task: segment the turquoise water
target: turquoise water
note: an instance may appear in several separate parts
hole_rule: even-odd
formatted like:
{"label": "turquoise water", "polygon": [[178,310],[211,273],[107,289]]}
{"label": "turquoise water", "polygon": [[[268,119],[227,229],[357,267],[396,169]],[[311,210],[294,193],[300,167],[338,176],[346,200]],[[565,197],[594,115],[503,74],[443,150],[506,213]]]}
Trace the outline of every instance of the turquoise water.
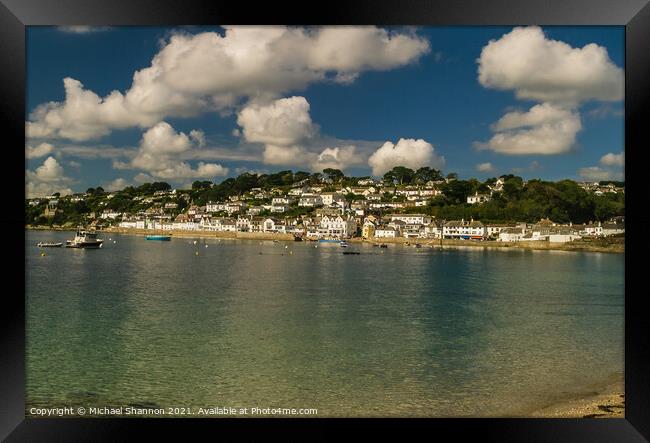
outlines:
{"label": "turquoise water", "polygon": [[361,251],[362,255],[344,255],[338,246],[311,243],[201,239],[174,238],[169,242],[147,242],[144,237],[104,234],[105,247],[96,251],[35,247],[39,241],[64,241],[74,235],[68,232],[28,231],[26,235],[27,408],[64,406],[253,407],[318,408],[318,416],[489,416],[524,415],[555,400],[585,393],[623,373],[624,317],[624,255],[613,254],[462,248],[440,250],[392,245],[386,250],[352,243],[345,251]]}

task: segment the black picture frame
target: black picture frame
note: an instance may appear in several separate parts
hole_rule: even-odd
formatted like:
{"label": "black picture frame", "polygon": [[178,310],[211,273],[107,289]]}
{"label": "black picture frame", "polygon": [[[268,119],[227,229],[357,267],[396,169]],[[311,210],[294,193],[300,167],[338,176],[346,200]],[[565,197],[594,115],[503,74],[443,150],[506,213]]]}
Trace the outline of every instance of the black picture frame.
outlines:
{"label": "black picture frame", "polygon": [[[632,289],[643,288],[643,228],[649,222],[644,210],[643,168],[647,147],[645,112],[650,102],[650,6],[647,0],[500,0],[496,1],[474,0],[439,1],[405,0],[398,2],[362,0],[296,4],[271,2],[256,4],[199,0],[58,0],[0,0],[0,112],[4,130],[4,153],[10,157],[4,171],[4,203],[0,218],[5,238],[5,289],[2,297],[0,345],[0,437],[9,441],[114,441],[147,437],[154,431],[185,433],[208,430],[216,438],[225,430],[235,431],[242,437],[253,431],[276,431],[293,435],[296,430],[317,436],[343,425],[350,432],[423,431],[433,437],[471,437],[500,441],[553,441],[626,442],[647,441],[650,436],[650,336],[644,303],[647,291]],[[420,25],[625,25],[625,83],[626,229],[625,278],[625,381],[626,407],[624,419],[274,419],[172,419],[26,419],[24,392],[25,376],[24,229],[24,154],[26,109],[25,104],[25,25],[210,25],[226,23],[308,25],[332,24]]]}

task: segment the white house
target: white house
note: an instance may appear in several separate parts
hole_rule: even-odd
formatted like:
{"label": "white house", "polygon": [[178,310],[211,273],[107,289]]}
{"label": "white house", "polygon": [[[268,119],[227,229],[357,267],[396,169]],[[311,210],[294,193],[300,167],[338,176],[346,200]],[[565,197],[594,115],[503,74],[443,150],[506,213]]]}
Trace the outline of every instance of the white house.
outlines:
{"label": "white house", "polygon": [[424,227],[424,235],[429,238],[434,238],[438,239],[442,237],[444,223],[441,221],[434,220]]}
{"label": "white house", "polygon": [[104,211],[103,211],[100,217],[100,218],[105,219],[109,219],[113,220],[120,216],[122,214],[121,213],[111,210],[106,210]]}
{"label": "white house", "polygon": [[485,235],[485,228],[482,222],[472,220],[468,222],[464,220],[458,221],[456,220],[447,222],[443,227],[443,234],[444,238],[453,239],[453,238],[460,239],[483,239]]}
{"label": "white house", "polygon": [[295,202],[295,199],[287,196],[282,196],[278,197],[274,197],[272,200],[272,205],[289,205]]}
{"label": "white house", "polygon": [[603,235],[606,236],[621,234],[625,232],[625,228],[624,224],[620,223],[606,223],[604,224],[603,225]]}
{"label": "white house", "polygon": [[516,227],[512,228],[506,228],[500,231],[498,235],[498,241],[503,242],[514,242],[521,241],[524,237],[524,229]]}
{"label": "white house", "polygon": [[593,236],[603,236],[603,228],[601,222],[598,222],[598,224],[590,223],[584,227],[584,232],[586,235]]}
{"label": "white house", "polygon": [[514,224],[490,224],[485,226],[485,235],[488,237],[498,237],[501,232],[509,228],[514,228],[518,227]]}
{"label": "white house", "polygon": [[206,205],[206,212],[211,212],[209,213],[225,211],[225,208],[226,204],[224,203],[214,203],[210,201]]}
{"label": "white house", "polygon": [[305,207],[313,207],[323,205],[323,200],[321,196],[316,194],[303,194],[299,200],[298,206]]}
{"label": "white house", "polygon": [[343,195],[339,193],[333,192],[325,192],[320,194],[322,200],[322,204],[327,206],[337,202],[344,201],[345,201],[345,199]]}
{"label": "white house", "polygon": [[265,232],[271,232],[275,231],[275,220],[271,218],[266,218],[262,223],[262,231]]}
{"label": "white house", "polygon": [[490,195],[486,194],[479,194],[476,191],[475,195],[467,197],[467,203],[470,204],[478,204],[483,203],[490,200]]}
{"label": "white house", "polygon": [[493,192],[497,192],[502,191],[503,187],[503,186],[505,182],[503,178],[499,177],[493,185],[489,186],[490,190]]}
{"label": "white house", "polygon": [[553,233],[548,235],[548,242],[563,243],[570,242],[574,240],[582,238],[582,237],[576,234],[570,233]]}
{"label": "white house", "polygon": [[236,224],[238,231],[249,231],[250,229],[251,220],[249,218],[245,217],[238,217],[236,221]]}
{"label": "white house", "polygon": [[356,232],[356,221],[351,217],[345,218],[339,215],[339,216],[323,216],[318,227],[318,232],[323,236],[339,238],[347,238],[353,236]]}
{"label": "white house", "polygon": [[398,233],[395,228],[387,226],[380,226],[382,227],[377,227],[375,230],[375,235],[374,233],[375,238],[394,238],[398,236]]}
{"label": "white house", "polygon": [[[118,226],[121,228],[133,229],[137,229],[138,227],[138,221],[136,220],[127,220],[129,221],[124,221],[120,222]],[[141,229],[145,228],[143,226]],[[144,225],[144,223],[141,224]]]}
{"label": "white house", "polygon": [[308,193],[309,192],[309,188],[307,187],[295,187],[297,188],[292,188],[292,189],[288,191],[288,195],[295,196],[300,196],[304,193]]}
{"label": "white house", "polygon": [[289,211],[290,207],[288,205],[284,204],[275,204],[271,207],[270,211],[274,213],[283,213]]}
{"label": "white house", "polygon": [[220,230],[220,231],[225,232],[234,232],[238,231],[237,222],[236,220],[232,219],[223,219],[221,223]]}
{"label": "white house", "polygon": [[431,221],[431,216],[424,214],[391,214],[387,216],[391,221],[400,220],[409,225],[413,224],[428,225]]}

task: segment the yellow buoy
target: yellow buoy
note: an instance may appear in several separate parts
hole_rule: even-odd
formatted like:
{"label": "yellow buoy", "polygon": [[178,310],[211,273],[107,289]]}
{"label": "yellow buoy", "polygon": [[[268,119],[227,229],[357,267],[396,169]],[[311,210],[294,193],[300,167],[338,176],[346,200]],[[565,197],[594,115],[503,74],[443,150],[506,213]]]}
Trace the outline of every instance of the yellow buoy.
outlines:
{"label": "yellow buoy", "polygon": [[208,245],[206,243],[205,248],[208,248]]}
{"label": "yellow buoy", "polygon": [[47,254],[45,252],[41,252],[41,256],[45,256]]}
{"label": "yellow buoy", "polygon": [[199,255],[198,250],[196,253],[195,251],[195,255],[198,256]]}

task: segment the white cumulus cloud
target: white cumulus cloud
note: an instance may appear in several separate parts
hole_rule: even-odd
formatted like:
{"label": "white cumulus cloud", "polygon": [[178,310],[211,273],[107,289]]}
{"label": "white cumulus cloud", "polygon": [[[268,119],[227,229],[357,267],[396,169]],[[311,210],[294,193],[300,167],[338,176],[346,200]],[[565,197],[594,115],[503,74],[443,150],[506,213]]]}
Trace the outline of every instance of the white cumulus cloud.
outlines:
{"label": "white cumulus cloud", "polygon": [[368,163],[372,170],[373,175],[379,176],[396,166],[403,166],[415,169],[426,166],[432,166],[438,169],[442,168],[444,164],[444,157],[438,156],[434,151],[433,145],[421,139],[399,139],[396,145],[388,140],[369,157]]}
{"label": "white cumulus cloud", "polygon": [[311,167],[313,171],[321,171],[327,168],[340,169],[344,169],[351,166],[365,163],[364,162],[363,156],[357,152],[356,146],[350,145],[337,147],[328,147],[324,149],[318,154],[316,159],[312,162]]}
{"label": "white cumulus cloud", "polygon": [[479,66],[479,81],[484,87],[506,90],[514,90],[518,98],[547,102],[576,103],[588,100],[617,101],[623,99],[623,70],[614,64],[610,59],[606,48],[593,43],[588,44],[581,48],[575,48],[562,41],[547,39],[540,26],[516,27],[498,40],[492,40],[484,47],[478,60]]}
{"label": "white cumulus cloud", "polygon": [[563,154],[570,151],[582,126],[578,109],[581,103],[592,100],[608,102],[622,100],[624,91],[623,70],[612,62],[605,47],[592,43],[580,48],[575,48],[562,41],[548,39],[539,26],[516,27],[497,40],[492,40],[484,47],[478,60],[478,80],[484,87],[502,90],[513,90],[517,98],[541,102],[526,112],[509,112],[491,127],[495,133],[489,141],[475,143],[476,147],[510,155],[540,154],[545,155]]}
{"label": "white cumulus cloud", "polygon": [[113,191],[117,191],[121,190],[130,185],[130,184],[127,179],[121,178],[116,178],[115,180],[102,184],[102,188],[107,191],[111,192]]}
{"label": "white cumulus cloud", "polygon": [[361,154],[357,153],[355,145],[345,144],[341,146],[331,145],[332,140],[325,141],[320,135],[318,126],[312,122],[310,115],[310,105],[303,96],[293,96],[263,103],[251,102],[239,111],[237,122],[241,127],[243,136],[246,141],[252,143],[262,143],[264,147],[262,157],[264,163],[274,165],[301,166],[309,166],[314,172],[330,167],[340,169],[365,162]]}
{"label": "white cumulus cloud", "polygon": [[34,171],[26,170],[26,193],[28,198],[42,197],[48,195],[58,192],[62,195],[65,195],[73,193],[69,186],[73,181],[71,178],[65,176],[64,169],[55,158],[50,156]]}
{"label": "white cumulus cloud", "polygon": [[551,155],[569,152],[575,143],[577,134],[582,128],[580,116],[577,112],[547,103],[543,103],[532,107],[529,111],[525,112],[516,111],[505,114],[492,128],[496,132],[487,143],[477,143],[476,147],[480,149],[490,149],[499,153],[511,155],[528,155],[532,154]]}
{"label": "white cumulus cloud", "polygon": [[26,157],[29,159],[42,157],[53,152],[54,146],[48,143],[43,142],[36,146],[26,146]]}
{"label": "white cumulus cloud", "polygon": [[[128,163],[116,161],[112,165],[117,169],[139,169],[146,172],[148,176],[161,179],[178,180],[201,178],[209,179],[214,177],[227,175],[228,169],[218,164],[212,163],[199,162],[196,168],[192,168],[190,164],[179,158],[205,142],[203,133],[197,130],[190,132],[190,136],[182,132],[177,132],[172,126],[165,122],[159,122],[144,133],[137,153]],[[201,134],[200,138],[197,134]]]}
{"label": "white cumulus cloud", "polygon": [[317,130],[313,124],[309,113],[310,105],[304,97],[297,96],[283,98],[267,104],[260,104],[252,103],[243,108],[238,115],[237,122],[242,128],[245,139],[250,142],[256,142],[282,146],[294,145],[314,135]]}
{"label": "white cumulus cloud", "polygon": [[625,161],[623,152],[619,153],[620,154],[609,153],[603,156],[600,160],[600,164],[606,166],[624,166]]}
{"label": "white cumulus cloud", "polygon": [[175,33],[154,57],[150,66],[134,73],[131,88],[124,92],[114,91],[104,97],[84,88],[81,82],[72,78],[64,79],[65,101],[44,103],[32,112],[25,128],[30,138],[66,138],[79,141],[100,138],[115,129],[133,127],[146,128],[168,117],[187,117],[210,111],[222,111],[230,109],[242,98],[275,98],[288,91],[302,89],[315,82],[329,81],[348,83],[363,71],[391,69],[411,63],[430,50],[428,41],[410,32],[392,32],[371,26],[353,27],[322,27],[304,28],[273,26],[237,26],[225,28],[224,36],[217,32],[205,32],[194,35]]}
{"label": "white cumulus cloud", "polygon": [[597,166],[588,167],[580,168],[578,172],[579,176],[584,180],[591,181],[603,181],[610,180],[623,181],[623,173],[620,171],[616,171],[609,169],[602,168]]}
{"label": "white cumulus cloud", "polygon": [[489,162],[484,162],[486,163],[481,163],[476,165],[476,170],[480,172],[493,172],[495,169],[493,165]]}

